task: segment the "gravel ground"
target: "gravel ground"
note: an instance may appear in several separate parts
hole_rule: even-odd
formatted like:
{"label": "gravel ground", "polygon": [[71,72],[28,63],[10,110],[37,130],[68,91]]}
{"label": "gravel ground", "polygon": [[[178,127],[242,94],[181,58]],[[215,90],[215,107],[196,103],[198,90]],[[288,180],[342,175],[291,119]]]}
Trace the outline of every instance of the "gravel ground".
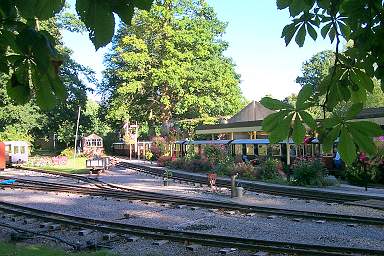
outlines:
{"label": "gravel ground", "polygon": [[[362,194],[367,195],[365,194],[381,197],[384,199],[384,188],[370,188],[366,192],[364,187],[351,185],[342,183],[336,186],[321,187],[311,188],[299,187],[295,187],[298,189],[302,189],[306,190],[308,189],[312,189],[320,191],[343,192],[347,194],[351,193],[354,194]],[[158,167],[157,163],[156,162],[152,162],[139,160],[127,160],[123,158],[122,159],[123,161],[141,165],[154,167],[162,169],[164,169],[164,167]],[[253,183],[273,186],[277,185],[278,186],[285,186],[271,183],[267,183],[262,181],[252,181]],[[190,173],[189,171],[177,170],[173,170],[182,173]],[[206,176],[204,174],[198,173],[194,173],[194,175]],[[292,186],[288,186],[288,187],[293,188]]]}
{"label": "gravel ground", "polygon": [[110,183],[130,188],[134,188],[147,191],[151,191],[186,196],[194,198],[226,201],[259,206],[274,207],[286,209],[290,209],[328,213],[353,215],[357,216],[384,217],[384,211],[365,207],[322,202],[313,200],[302,200],[300,199],[253,192],[248,192],[241,198],[230,199],[230,190],[226,188],[221,188],[219,193],[212,193],[207,186],[202,187],[185,184],[180,184],[177,182],[173,182],[170,186],[164,187],[162,184],[162,177],[147,176],[133,170],[116,168],[104,175],[100,176],[100,180]]}
{"label": "gravel ground", "polygon": [[376,226],[359,226],[351,227],[344,223],[326,222],[322,224],[316,223],[310,220],[304,220],[300,222],[294,222],[291,218],[279,217],[270,220],[264,215],[247,216],[234,212],[216,212],[206,209],[191,210],[187,207],[180,209],[173,206],[162,206],[156,203],[150,203],[139,201],[130,202],[126,200],[106,199],[99,197],[94,197],[69,194],[7,189],[0,191],[1,200],[22,205],[56,212],[115,221],[123,223],[181,230],[185,230],[215,234],[224,234],[252,238],[328,245],[358,247],[376,249],[384,249],[384,228]]}
{"label": "gravel ground", "polygon": [[[0,222],[11,226],[39,232],[60,238],[70,243],[80,245],[84,247],[89,243],[97,244],[103,246],[107,246],[107,248],[112,253],[123,256],[164,256],[173,255],[177,256],[214,255],[221,255],[219,252],[220,248],[201,246],[194,251],[188,250],[184,244],[180,243],[170,242],[160,245],[154,245],[155,240],[140,238],[138,240],[131,242],[127,239],[130,235],[119,235],[115,236],[109,241],[103,240],[103,233],[95,231],[83,236],[78,235],[79,229],[68,227],[64,227],[60,230],[54,231],[39,227],[40,222],[36,221],[29,224],[23,224],[23,218],[16,222],[11,221],[9,218],[3,219],[1,217]],[[42,237],[34,236],[32,239],[24,240],[23,244],[37,244],[50,247],[57,247],[58,245],[65,250],[72,250],[73,248],[66,244]],[[0,241],[9,241],[12,233],[16,233],[12,229],[6,228],[0,228]],[[256,252],[242,251],[237,251],[230,254],[234,256],[245,256],[252,255]],[[272,255],[279,255],[277,254],[269,254]]]}
{"label": "gravel ground", "polygon": [[[384,211],[361,206],[347,205],[335,203],[329,203],[313,200],[304,200],[296,198],[292,198],[261,193],[251,192],[247,191],[242,198],[230,198],[230,190],[226,188],[221,188],[218,193],[212,193],[208,187],[204,185],[202,188],[200,185],[195,186],[190,184],[181,184],[177,181],[171,182],[170,186],[163,186],[161,177],[151,176],[146,175],[133,170],[127,169],[114,168],[114,169],[99,176],[100,180],[108,183],[141,190],[157,192],[168,194],[185,196],[193,198],[205,199],[219,201],[236,202],[236,203],[279,208],[328,213],[352,215],[357,216],[364,216],[384,218]],[[59,183],[73,184],[87,186],[93,186],[91,184],[76,181],[72,179],[48,174],[43,174],[31,171],[22,171],[9,168],[6,172],[1,172],[1,176],[8,176],[41,181],[45,181]]]}
{"label": "gravel ground", "polygon": [[88,185],[88,183],[87,183],[69,178],[57,175],[47,174],[36,172],[25,170],[23,170],[13,169],[10,168],[0,172],[0,176],[5,176],[14,178],[27,179],[35,181],[39,181],[57,183],[61,183],[79,185]]}

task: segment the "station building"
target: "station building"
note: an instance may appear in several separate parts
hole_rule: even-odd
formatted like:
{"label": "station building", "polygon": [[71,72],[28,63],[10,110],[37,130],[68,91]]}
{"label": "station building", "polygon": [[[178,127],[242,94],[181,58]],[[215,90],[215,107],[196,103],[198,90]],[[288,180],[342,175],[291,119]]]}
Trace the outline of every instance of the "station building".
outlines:
{"label": "station building", "polygon": [[[239,112],[225,122],[213,125],[201,125],[196,128],[196,134],[197,136],[201,135],[210,136],[212,140],[219,139],[226,139],[230,140],[237,139],[264,139],[268,138],[268,134],[262,130],[262,122],[265,117],[275,112],[275,111],[266,108],[260,103],[256,101],[252,101]],[[365,120],[374,122],[380,125],[384,130],[384,107],[380,107],[376,108],[367,108],[362,110],[355,118],[356,121]]]}

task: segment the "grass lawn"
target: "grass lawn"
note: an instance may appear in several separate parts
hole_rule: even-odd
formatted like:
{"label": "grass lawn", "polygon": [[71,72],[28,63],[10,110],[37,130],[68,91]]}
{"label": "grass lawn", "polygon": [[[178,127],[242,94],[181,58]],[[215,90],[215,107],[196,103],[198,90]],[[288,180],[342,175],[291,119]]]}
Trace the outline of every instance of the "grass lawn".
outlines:
{"label": "grass lawn", "polygon": [[20,244],[0,242],[0,255],[3,256],[110,256],[115,255],[105,251],[91,252],[86,252],[76,253],[66,252],[62,250],[44,247],[39,246],[35,245],[20,245]]}
{"label": "grass lawn", "polygon": [[45,166],[40,167],[36,167],[37,169],[41,169],[45,170],[63,172],[73,174],[85,174],[89,173],[89,171],[86,167],[86,157],[79,157],[74,160],[73,158],[69,158],[66,165]]}

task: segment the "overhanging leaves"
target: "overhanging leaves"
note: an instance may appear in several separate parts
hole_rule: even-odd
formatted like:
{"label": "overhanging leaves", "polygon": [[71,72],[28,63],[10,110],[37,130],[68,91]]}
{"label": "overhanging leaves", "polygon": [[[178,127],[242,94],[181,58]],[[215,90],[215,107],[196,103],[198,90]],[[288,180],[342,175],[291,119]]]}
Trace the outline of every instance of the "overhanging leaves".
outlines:
{"label": "overhanging leaves", "polygon": [[356,147],[354,143],[351,135],[346,128],[342,128],[341,131],[339,143],[337,148],[340,153],[342,159],[348,164],[350,164],[355,160],[356,156]]}
{"label": "overhanging leaves", "polygon": [[302,144],[303,142],[304,137],[306,132],[306,130],[301,120],[298,119],[300,118],[296,118],[294,122],[293,130],[292,135],[292,137],[295,143],[298,144]]}
{"label": "overhanging leaves", "polygon": [[311,85],[307,85],[303,86],[298,95],[296,103],[296,109],[298,110],[303,108],[305,104],[305,103],[312,95],[313,90]]}
{"label": "overhanging leaves", "polygon": [[27,0],[29,1],[21,0],[15,0],[15,4],[23,17],[28,18],[35,18],[35,17],[42,20],[45,20],[50,18],[60,11],[63,7],[65,2],[64,0]]}
{"label": "overhanging leaves", "polygon": [[76,8],[77,12],[89,31],[89,36],[94,45],[96,49],[107,45],[111,40],[114,34],[114,30],[115,22],[111,7],[110,2],[103,0],[77,0],[76,4]]}
{"label": "overhanging leaves", "polygon": [[260,103],[265,107],[271,110],[291,109],[293,109],[294,108],[290,105],[286,103],[279,101],[281,100],[274,99],[270,97],[265,97],[261,99]]}

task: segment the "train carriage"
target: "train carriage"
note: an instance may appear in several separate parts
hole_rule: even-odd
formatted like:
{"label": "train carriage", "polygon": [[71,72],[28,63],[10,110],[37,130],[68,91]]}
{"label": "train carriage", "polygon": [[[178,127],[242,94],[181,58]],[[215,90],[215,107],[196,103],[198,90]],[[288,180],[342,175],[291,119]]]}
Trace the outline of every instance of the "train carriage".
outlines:
{"label": "train carriage", "polygon": [[[290,163],[297,157],[320,157],[322,154],[321,146],[316,138],[307,139],[304,144],[295,144],[292,139],[274,144],[270,143],[269,139],[247,139],[225,140],[210,140],[188,141],[189,140],[175,142],[173,155],[177,157],[183,157],[192,146],[195,153],[200,155],[204,153],[204,146],[209,145],[223,145],[228,151],[228,153],[235,157],[240,157],[244,160],[255,160],[258,162],[263,161],[270,157],[272,157]],[[289,158],[287,155],[288,152]]]}
{"label": "train carriage", "polygon": [[27,142],[23,141],[4,141],[5,149],[5,157],[7,164],[11,164],[16,163],[14,164],[20,163],[24,163],[28,161],[29,151],[29,145]]}

